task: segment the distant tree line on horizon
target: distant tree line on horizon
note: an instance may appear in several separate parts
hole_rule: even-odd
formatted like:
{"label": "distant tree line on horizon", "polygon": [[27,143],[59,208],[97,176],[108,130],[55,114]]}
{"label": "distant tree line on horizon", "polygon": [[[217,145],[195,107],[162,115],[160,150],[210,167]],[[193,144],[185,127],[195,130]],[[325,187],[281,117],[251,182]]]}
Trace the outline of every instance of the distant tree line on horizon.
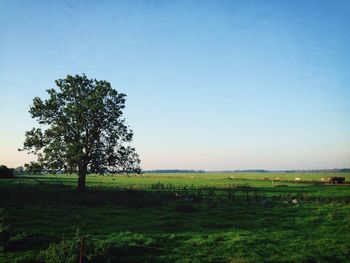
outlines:
{"label": "distant tree line on horizon", "polygon": [[350,168],[333,168],[331,169],[325,169],[303,170],[271,170],[257,169],[235,170],[223,170],[219,171],[201,170],[193,170],[171,169],[166,169],[148,170],[144,170],[144,173],[311,173],[309,172],[315,173],[336,172],[343,173],[345,172],[350,173]]}
{"label": "distant tree line on horizon", "polygon": [[145,170],[144,173],[206,173],[206,171],[202,170],[189,170],[173,169],[161,169],[157,170]]}
{"label": "distant tree line on horizon", "polygon": [[[166,169],[148,170],[144,170],[143,173],[157,174],[178,173],[196,173],[200,174],[207,173],[311,173],[350,173],[350,168],[334,168],[332,169],[308,170],[264,170],[260,169],[238,170],[234,170],[212,171],[201,170],[179,169]],[[47,170],[42,167],[36,162],[32,162],[16,168],[9,168],[4,165],[0,165],[0,178],[12,178],[17,175],[26,175],[55,174],[69,174],[73,171],[68,171],[63,170],[57,171]],[[92,173],[92,170],[87,172]],[[113,173],[112,171],[108,173]]]}
{"label": "distant tree line on horizon", "polygon": [[311,172],[315,173],[326,172],[350,172],[350,168],[343,168],[339,169],[335,168],[335,169],[313,170],[271,170],[257,169],[235,170],[221,170],[217,171],[203,170],[193,170],[171,169],[165,169],[149,170],[145,170],[144,173],[302,173]]}
{"label": "distant tree line on horizon", "polygon": [[14,177],[14,169],[8,168],[8,167],[4,165],[0,165],[0,178],[10,178]]}

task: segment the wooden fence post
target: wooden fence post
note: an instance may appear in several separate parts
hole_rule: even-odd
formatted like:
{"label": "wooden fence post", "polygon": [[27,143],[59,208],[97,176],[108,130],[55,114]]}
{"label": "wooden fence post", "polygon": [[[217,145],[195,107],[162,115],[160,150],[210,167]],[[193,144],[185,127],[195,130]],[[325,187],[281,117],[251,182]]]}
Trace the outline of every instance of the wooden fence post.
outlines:
{"label": "wooden fence post", "polygon": [[81,236],[80,239],[80,252],[79,263],[83,263],[83,257],[84,243],[84,236]]}

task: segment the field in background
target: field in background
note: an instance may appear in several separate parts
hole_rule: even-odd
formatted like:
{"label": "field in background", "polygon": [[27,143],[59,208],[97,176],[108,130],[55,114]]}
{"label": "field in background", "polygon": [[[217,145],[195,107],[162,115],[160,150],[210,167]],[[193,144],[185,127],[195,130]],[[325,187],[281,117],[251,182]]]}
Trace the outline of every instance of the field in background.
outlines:
{"label": "field in background", "polygon": [[[76,193],[75,188],[77,179],[75,175],[60,175],[26,176],[14,179],[0,180],[0,196],[1,200],[0,229],[0,262],[41,262],[60,257],[64,262],[75,261],[78,254],[79,236],[86,236],[85,258],[87,262],[115,262],[258,262],[266,261],[277,262],[325,262],[329,261],[350,262],[350,186],[321,185],[321,178],[332,176],[345,176],[348,183],[350,179],[350,174],[341,173],[206,173],[204,174],[145,174],[141,176],[111,176],[89,175],[86,181],[90,190],[86,193]],[[71,255],[70,260],[63,257]]]}
{"label": "field in background", "polygon": [[[99,175],[95,174],[87,176],[87,183],[88,187],[96,187],[100,186],[107,187],[129,187],[144,188],[156,183],[169,184],[180,187],[186,186],[198,188],[205,187],[227,187],[231,185],[243,185],[267,187],[276,185],[282,182],[289,185],[317,183],[321,183],[322,178],[326,178],[332,176],[345,176],[346,182],[350,183],[350,173],[179,173],[165,174],[142,174],[141,176],[111,175]],[[57,175],[26,176],[20,177],[16,180],[8,181],[4,180],[0,181],[0,184],[17,183],[21,183],[21,177],[24,180],[29,178],[33,178],[32,183],[37,183],[38,181],[56,184],[75,185],[77,180],[76,175],[70,175]],[[27,179],[26,184],[31,182]],[[300,181],[294,179],[299,177]]]}

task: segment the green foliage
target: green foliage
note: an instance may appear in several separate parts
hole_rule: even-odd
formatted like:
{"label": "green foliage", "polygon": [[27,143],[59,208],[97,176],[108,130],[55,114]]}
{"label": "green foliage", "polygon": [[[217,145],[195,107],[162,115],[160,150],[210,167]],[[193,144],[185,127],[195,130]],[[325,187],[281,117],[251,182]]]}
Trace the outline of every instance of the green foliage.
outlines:
{"label": "green foliage", "polygon": [[140,172],[139,165],[140,161],[134,149],[128,143],[132,141],[133,133],[127,126],[123,117],[123,111],[125,107],[126,95],[118,92],[112,88],[109,82],[89,79],[84,75],[78,75],[72,76],[68,75],[65,79],[56,80],[57,89],[47,89],[49,98],[45,100],[35,96],[29,112],[41,125],[45,125],[46,129],[36,128],[26,132],[23,149],[37,155],[40,165],[49,170],[62,170],[79,173],[78,189],[85,189],[85,176],[88,171],[102,173],[110,170],[114,172]]}
{"label": "green foliage", "polygon": [[58,243],[53,243],[45,250],[41,252],[39,258],[43,259],[44,262],[49,263],[63,263],[61,262],[70,263],[74,263],[78,262],[79,256],[79,240],[63,240]]}
{"label": "green foliage", "polygon": [[34,175],[41,174],[43,170],[43,165],[38,162],[33,162],[33,161],[27,164],[25,164],[25,171],[27,174]]}
{"label": "green foliage", "polygon": [[16,167],[16,168],[14,172],[15,172],[15,175],[23,175],[24,173],[24,167],[22,166],[18,166],[20,167]]}

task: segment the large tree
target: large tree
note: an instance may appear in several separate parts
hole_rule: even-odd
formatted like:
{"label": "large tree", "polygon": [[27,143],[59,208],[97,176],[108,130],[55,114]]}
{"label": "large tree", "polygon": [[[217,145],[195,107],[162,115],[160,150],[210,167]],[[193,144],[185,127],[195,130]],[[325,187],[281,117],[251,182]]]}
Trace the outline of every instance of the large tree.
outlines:
{"label": "large tree", "polygon": [[84,190],[87,172],[102,173],[109,171],[123,173],[137,173],[141,172],[139,165],[140,160],[134,148],[129,145],[133,136],[132,130],[127,126],[123,117],[123,110],[125,106],[125,94],[119,92],[112,88],[109,82],[86,78],[85,74],[73,76],[69,75],[64,79],[55,80],[58,89],[47,89],[48,99],[44,100],[36,96],[29,111],[32,117],[38,121],[41,126],[26,132],[23,150],[38,155],[38,161],[42,167],[51,170],[63,170],[78,173],[78,190]]}

